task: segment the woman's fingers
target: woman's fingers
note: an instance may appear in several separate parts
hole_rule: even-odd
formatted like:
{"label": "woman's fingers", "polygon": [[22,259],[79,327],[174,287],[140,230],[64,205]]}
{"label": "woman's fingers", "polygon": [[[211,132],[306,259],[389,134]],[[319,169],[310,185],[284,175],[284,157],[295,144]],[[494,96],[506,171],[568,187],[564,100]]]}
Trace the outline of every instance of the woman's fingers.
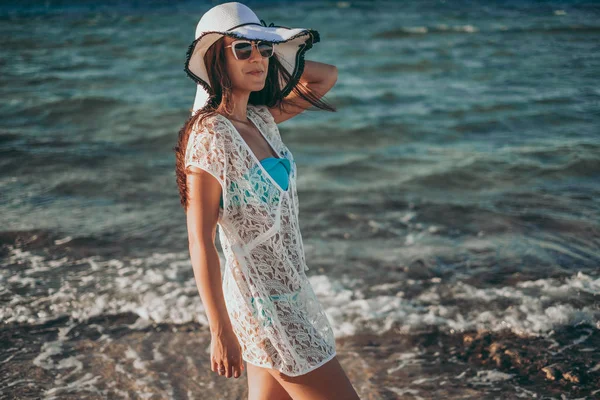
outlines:
{"label": "woman's fingers", "polygon": [[236,378],[240,377],[244,368],[243,363],[244,362],[240,359],[237,364],[236,367],[234,375]]}
{"label": "woman's fingers", "polygon": [[239,367],[239,360],[233,360],[232,363],[232,376],[235,378],[237,378],[241,375]]}
{"label": "woman's fingers", "polygon": [[230,361],[226,359],[220,361],[212,360],[211,370],[219,375],[224,376],[228,378],[233,377],[237,378],[241,376],[244,369],[243,361],[240,357],[239,359]]}
{"label": "woman's fingers", "polygon": [[237,378],[241,376],[241,374],[243,367],[242,360],[240,359],[234,359],[229,362],[229,368],[227,369],[228,373],[227,378],[232,377]]}
{"label": "woman's fingers", "polygon": [[222,375],[226,377],[230,377],[231,376],[231,372],[230,369],[231,369],[229,361],[226,359],[224,359],[222,364],[224,371]]}
{"label": "woman's fingers", "polygon": [[228,378],[233,377],[237,378],[241,376],[244,369],[242,354],[243,354],[243,350],[236,336],[228,334],[212,338],[211,345],[211,369],[220,375]]}
{"label": "woman's fingers", "polygon": [[215,372],[219,375],[225,375],[227,370],[224,366],[224,362],[218,360],[214,360],[213,359],[211,368],[213,372]]}

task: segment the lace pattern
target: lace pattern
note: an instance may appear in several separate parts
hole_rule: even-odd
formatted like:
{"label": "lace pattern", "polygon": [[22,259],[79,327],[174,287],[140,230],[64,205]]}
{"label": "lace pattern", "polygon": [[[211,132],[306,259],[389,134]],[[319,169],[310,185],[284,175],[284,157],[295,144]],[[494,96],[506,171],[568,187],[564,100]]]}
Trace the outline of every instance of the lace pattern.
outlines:
{"label": "lace pattern", "polygon": [[190,137],[186,157],[186,166],[192,165],[205,170],[218,179],[223,191],[223,208],[218,218],[219,238],[226,261],[223,284],[226,303],[233,329],[243,349],[243,359],[251,364],[275,369],[290,376],[302,375],[325,363],[336,355],[335,340],[330,323],[305,273],[307,269],[298,218],[299,212],[296,184],[296,165],[292,154],[282,140],[272,115],[266,106],[248,105],[248,116],[279,157],[288,158],[291,166],[288,189],[284,191],[262,166],[242,137],[229,120],[220,115],[208,118],[203,127],[195,127]]}

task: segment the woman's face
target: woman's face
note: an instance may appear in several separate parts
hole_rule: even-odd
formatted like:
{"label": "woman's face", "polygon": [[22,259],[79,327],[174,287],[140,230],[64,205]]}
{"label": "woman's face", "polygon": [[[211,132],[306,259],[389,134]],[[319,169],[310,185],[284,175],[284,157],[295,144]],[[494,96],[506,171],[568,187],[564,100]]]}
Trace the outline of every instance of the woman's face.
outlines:
{"label": "woman's face", "polygon": [[[250,58],[243,60],[236,59],[231,48],[225,48],[226,62],[226,69],[234,90],[251,91],[259,91],[263,89],[265,85],[269,62],[269,58],[263,58],[260,54],[257,48],[253,45]],[[228,46],[237,39],[226,36],[224,36],[224,45]],[[263,72],[256,74],[250,73],[258,70]],[[253,44],[257,43],[253,41]]]}

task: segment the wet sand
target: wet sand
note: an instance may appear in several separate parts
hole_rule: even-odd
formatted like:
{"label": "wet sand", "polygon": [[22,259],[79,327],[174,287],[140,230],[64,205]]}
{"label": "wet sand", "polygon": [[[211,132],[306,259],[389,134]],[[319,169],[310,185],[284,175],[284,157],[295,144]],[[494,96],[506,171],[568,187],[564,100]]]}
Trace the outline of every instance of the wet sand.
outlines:
{"label": "wet sand", "polygon": [[[91,319],[86,323],[71,325],[67,318],[55,320],[38,326],[28,325],[4,326],[0,332],[2,371],[2,398],[111,399],[126,398],[166,399],[247,399],[246,371],[238,379],[219,376],[210,370],[209,359],[210,334],[206,327],[193,323],[180,325],[162,324],[148,324],[132,313],[114,316]],[[382,335],[359,335],[337,339],[338,358],[362,399],[463,399],[467,398],[490,399],[539,398],[546,396],[553,398],[595,398],[600,395],[600,335],[597,329],[583,325],[556,332],[549,338],[522,338],[510,332],[498,333],[475,332],[448,334],[436,330],[417,334],[400,334],[394,329]]]}

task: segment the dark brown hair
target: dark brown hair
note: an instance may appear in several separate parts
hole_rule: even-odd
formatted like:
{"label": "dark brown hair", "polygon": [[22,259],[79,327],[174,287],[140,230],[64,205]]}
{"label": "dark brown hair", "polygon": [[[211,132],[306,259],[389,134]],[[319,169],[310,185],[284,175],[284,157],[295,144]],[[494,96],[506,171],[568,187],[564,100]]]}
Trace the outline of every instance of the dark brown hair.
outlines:
{"label": "dark brown hair", "polygon": [[[180,129],[177,144],[173,149],[176,155],[176,179],[179,190],[181,204],[186,213],[188,206],[187,172],[185,168],[185,153],[192,128],[197,124],[201,126],[206,118],[215,114],[218,107],[222,102],[225,110],[232,110],[231,83],[226,71],[226,62],[224,41],[221,37],[208,49],[204,57],[205,65],[213,67],[207,68],[211,89],[211,95],[206,105],[191,115]],[[275,53],[269,60],[268,71],[264,88],[257,92],[251,92],[248,103],[254,105],[265,105],[269,107],[276,107],[280,110],[284,110],[286,104],[291,104],[290,100],[284,100],[283,92],[277,84],[277,77],[281,75],[286,87],[292,78],[291,74],[281,65]],[[313,92],[295,83],[292,91],[317,108],[334,112],[335,108],[317,97]],[[303,54],[300,54],[300,61],[303,68],[304,65]]]}

